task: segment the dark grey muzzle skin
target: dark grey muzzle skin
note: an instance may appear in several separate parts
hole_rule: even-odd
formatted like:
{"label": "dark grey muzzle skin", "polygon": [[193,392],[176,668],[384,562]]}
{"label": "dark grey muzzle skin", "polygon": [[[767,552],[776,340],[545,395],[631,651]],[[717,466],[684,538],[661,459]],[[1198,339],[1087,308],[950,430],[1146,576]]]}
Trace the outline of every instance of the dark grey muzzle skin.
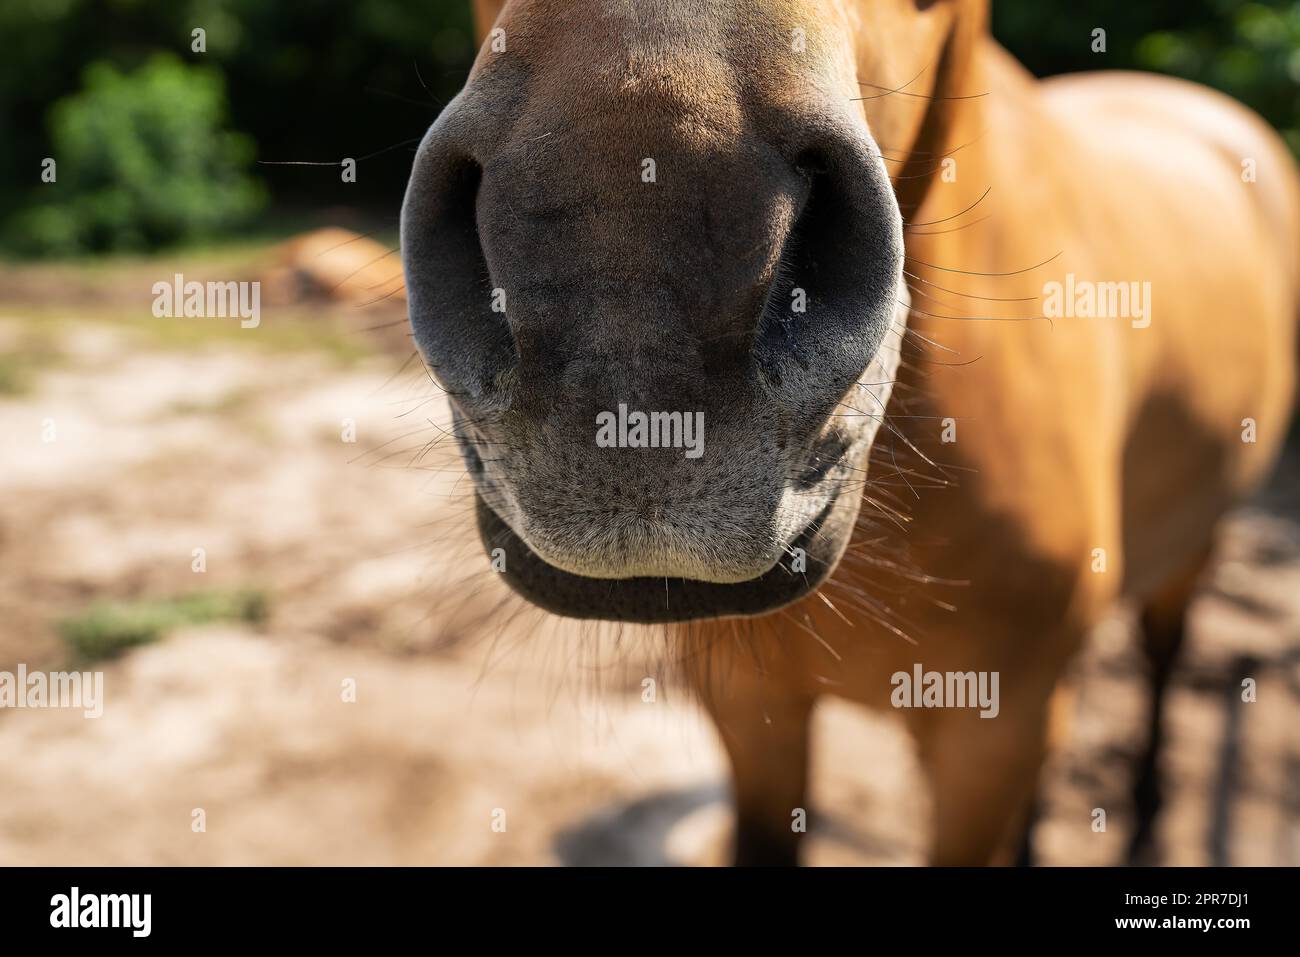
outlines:
{"label": "dark grey muzzle skin", "polygon": [[[820,586],[830,574],[848,542],[848,535],[836,535],[836,529],[851,528],[858,506],[852,495],[834,502],[791,543],[791,551],[802,547],[807,556],[796,572],[789,557],[757,577],[734,584],[668,577],[637,577],[607,580],[595,579],[565,572],[537,557],[480,496],[475,500],[479,534],[489,553],[500,547],[506,555],[505,579],[515,592],[544,610],[570,618],[657,624],[720,617],[747,617],[767,613],[794,602]],[[837,508],[844,513],[832,519]]]}
{"label": "dark grey muzzle skin", "polygon": [[[887,174],[866,128],[845,104],[791,123],[746,115],[738,143],[683,135],[672,109],[647,102],[631,135],[611,139],[597,107],[580,112],[533,104],[528,73],[505,61],[480,71],[432,126],[418,150],[402,213],[402,249],[414,339],[451,402],[457,441],[475,485],[479,533],[488,556],[504,554],[504,578],[524,598],[562,616],[643,622],[761,614],[798,600],[829,576],[848,543],[861,499],[844,484],[860,481],[896,367],[903,322],[901,222]],[[620,406],[703,415],[703,454],[690,458],[682,448],[608,448],[597,445],[597,417]],[[655,181],[645,180],[645,158],[654,159]]]}

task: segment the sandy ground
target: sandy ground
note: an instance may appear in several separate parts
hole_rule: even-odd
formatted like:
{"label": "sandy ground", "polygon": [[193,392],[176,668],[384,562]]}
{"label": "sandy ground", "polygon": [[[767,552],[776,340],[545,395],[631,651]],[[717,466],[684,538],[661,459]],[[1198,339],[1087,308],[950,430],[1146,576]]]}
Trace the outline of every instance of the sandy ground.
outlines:
{"label": "sandy ground", "polygon": [[[258,588],[270,598],[267,620],[186,626],[105,664],[105,714],[93,720],[71,711],[0,710],[0,864],[388,864],[717,863],[729,829],[722,760],[712,731],[662,667],[657,633],[628,637],[549,620],[507,596],[473,541],[460,467],[443,442],[446,413],[421,370],[384,351],[348,363],[317,350],[267,352],[224,339],[176,349],[138,338],[120,323],[79,321],[74,312],[39,333],[52,358],[0,402],[0,670],[65,668],[73,663],[57,623],[102,598],[133,600],[225,588]],[[1230,522],[1216,579],[1197,604],[1190,648],[1175,677],[1166,764],[1172,797],[1159,823],[1163,863],[1300,863],[1300,539],[1294,459],[1272,492]],[[1077,736],[1047,771],[1036,848],[1046,863],[1116,863],[1123,854],[1130,755],[1139,747],[1142,693],[1129,625],[1122,616],[1101,629],[1078,667]],[[889,719],[830,701],[819,714],[813,803],[824,813],[811,841],[811,863],[912,863],[922,860],[925,802],[910,744]],[[0,303],[0,355],[31,352],[32,321]],[[1258,678],[1258,702],[1244,706],[1234,690],[1243,674]],[[1092,831],[1092,808],[1111,809],[1107,832]],[[192,570],[194,549],[205,550],[206,571]]]}

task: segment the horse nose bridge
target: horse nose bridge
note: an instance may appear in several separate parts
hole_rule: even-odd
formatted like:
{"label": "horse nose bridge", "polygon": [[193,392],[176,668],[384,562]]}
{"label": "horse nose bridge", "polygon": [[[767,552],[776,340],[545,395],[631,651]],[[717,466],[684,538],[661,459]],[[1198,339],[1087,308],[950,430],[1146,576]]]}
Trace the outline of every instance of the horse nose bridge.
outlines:
{"label": "horse nose bridge", "polygon": [[[530,205],[527,198],[491,195],[480,201],[479,228],[494,284],[500,286],[521,353],[554,354],[561,343],[575,354],[617,339],[624,355],[672,349],[688,364],[713,365],[743,353],[756,328],[780,261],[782,245],[794,218],[795,200],[747,176],[749,196],[737,197],[727,185],[692,174],[684,187],[667,187],[632,183],[571,186],[557,176],[543,204]],[[568,201],[570,188],[590,189],[588,206]]]}
{"label": "horse nose bridge", "polygon": [[709,376],[700,345],[689,337],[667,334],[655,335],[649,327],[641,325],[630,328],[611,327],[594,340],[558,344],[554,350],[541,351],[522,346],[517,394],[530,397],[534,413],[571,429],[574,423],[588,423],[601,412],[616,412],[621,404],[632,410],[685,411],[717,405],[717,381]]}

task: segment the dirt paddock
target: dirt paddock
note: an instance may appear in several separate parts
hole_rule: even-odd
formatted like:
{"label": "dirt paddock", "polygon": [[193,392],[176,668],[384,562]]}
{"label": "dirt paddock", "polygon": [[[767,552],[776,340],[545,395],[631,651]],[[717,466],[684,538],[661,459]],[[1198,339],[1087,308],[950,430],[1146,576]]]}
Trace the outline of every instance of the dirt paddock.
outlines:
{"label": "dirt paddock", "polygon": [[[20,296],[0,301],[0,355],[12,375],[0,399],[0,669],[103,668],[106,710],[97,720],[73,711],[0,709],[0,864],[697,864],[722,862],[729,824],[722,758],[712,730],[663,668],[658,633],[634,635],[558,622],[517,604],[494,579],[474,539],[459,464],[437,437],[448,417],[416,363],[403,364],[400,323],[375,339],[353,312],[327,337],[159,336],[148,318],[86,318],[87,303],[35,308]],[[1190,643],[1174,677],[1163,766],[1170,797],[1157,826],[1160,863],[1300,865],[1300,461],[1294,441],[1274,485],[1227,523],[1215,573],[1195,605]],[[1046,769],[1035,849],[1042,863],[1116,864],[1125,852],[1132,757],[1141,745],[1143,689],[1131,622],[1120,609],[1076,663],[1075,737]],[[919,863],[925,844],[922,790],[912,749],[894,721],[831,701],[818,714],[812,864]],[[109,658],[82,666],[67,638],[71,621],[92,633],[105,600],[138,610],[181,595],[257,593],[259,614],[185,616]],[[1241,702],[1242,679],[1257,680],[1257,701]],[[1108,811],[1105,832],[1092,829],[1096,808]]]}

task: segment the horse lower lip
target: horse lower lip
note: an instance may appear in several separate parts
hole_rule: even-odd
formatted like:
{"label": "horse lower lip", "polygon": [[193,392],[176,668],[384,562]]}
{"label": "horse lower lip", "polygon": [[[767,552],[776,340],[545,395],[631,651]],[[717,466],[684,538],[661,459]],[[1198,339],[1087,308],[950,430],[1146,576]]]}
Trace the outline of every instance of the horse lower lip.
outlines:
{"label": "horse lower lip", "polygon": [[806,571],[794,572],[782,562],[755,578],[736,583],[719,583],[668,577],[617,579],[588,578],[562,571],[539,558],[480,497],[477,506],[480,535],[487,549],[504,548],[507,556],[504,573],[507,583],[522,597],[545,610],[567,617],[658,624],[718,617],[744,617],[765,614],[799,599],[819,585],[832,568],[811,553],[838,498],[834,496],[787,546],[788,554],[802,548],[808,561]]}

